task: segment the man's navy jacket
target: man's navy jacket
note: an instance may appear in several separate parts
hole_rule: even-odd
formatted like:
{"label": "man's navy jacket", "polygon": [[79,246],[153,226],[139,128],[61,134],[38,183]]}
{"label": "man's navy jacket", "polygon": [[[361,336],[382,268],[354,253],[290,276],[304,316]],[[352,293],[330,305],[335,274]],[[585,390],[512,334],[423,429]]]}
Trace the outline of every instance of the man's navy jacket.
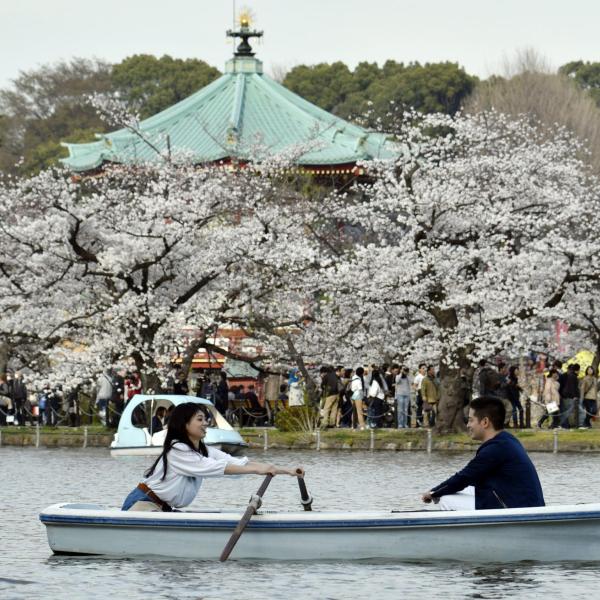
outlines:
{"label": "man's navy jacket", "polygon": [[501,431],[496,436],[482,444],[478,449],[475,457],[460,471],[433,489],[431,494],[435,497],[456,493],[471,485],[475,487],[475,509],[484,509],[532,507],[545,505],[541,485],[535,468],[522,445],[515,437],[505,431]]}

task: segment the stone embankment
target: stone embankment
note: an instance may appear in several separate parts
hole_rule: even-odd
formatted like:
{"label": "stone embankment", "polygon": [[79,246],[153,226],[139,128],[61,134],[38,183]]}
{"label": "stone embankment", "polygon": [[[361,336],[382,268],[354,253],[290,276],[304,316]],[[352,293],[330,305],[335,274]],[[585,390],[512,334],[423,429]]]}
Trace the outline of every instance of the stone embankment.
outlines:
{"label": "stone embankment", "polygon": [[[251,448],[264,449],[308,450],[323,451],[331,450],[382,451],[435,451],[472,452],[478,446],[466,434],[438,435],[426,430],[417,429],[401,431],[385,429],[362,431],[352,431],[344,429],[313,432],[282,432],[272,428],[247,428],[239,431]],[[79,448],[94,447],[108,448],[115,432],[98,426],[76,428],[64,427],[6,427],[0,428],[0,446],[67,447]],[[600,428],[589,430],[542,430],[523,430],[513,431],[528,451],[557,452],[600,452]]]}

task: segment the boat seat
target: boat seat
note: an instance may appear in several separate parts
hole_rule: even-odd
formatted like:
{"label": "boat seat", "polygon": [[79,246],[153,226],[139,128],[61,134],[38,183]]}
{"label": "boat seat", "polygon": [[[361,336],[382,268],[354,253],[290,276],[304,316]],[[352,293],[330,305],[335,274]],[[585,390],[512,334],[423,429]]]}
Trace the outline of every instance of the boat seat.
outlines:
{"label": "boat seat", "polygon": [[147,427],[143,427],[142,429],[143,433],[144,433],[146,446],[148,446],[152,445],[152,439],[150,435],[149,431]]}
{"label": "boat seat", "polygon": [[151,440],[151,445],[156,446],[162,446],[166,437],[167,430],[166,428],[152,435]]}

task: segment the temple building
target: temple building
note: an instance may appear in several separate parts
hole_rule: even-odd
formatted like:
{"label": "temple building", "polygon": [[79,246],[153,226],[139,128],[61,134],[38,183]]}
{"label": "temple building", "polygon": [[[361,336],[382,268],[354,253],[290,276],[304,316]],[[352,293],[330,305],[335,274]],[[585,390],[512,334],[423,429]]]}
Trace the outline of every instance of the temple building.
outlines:
{"label": "temple building", "polygon": [[139,133],[126,128],[106,134],[97,134],[98,140],[91,143],[65,144],[70,156],[62,161],[73,171],[82,173],[101,169],[106,164],[148,164],[171,156],[176,162],[180,156],[196,164],[241,163],[260,160],[260,149],[266,149],[273,156],[304,145],[307,151],[294,157],[295,164],[303,170],[317,174],[331,174],[358,173],[358,161],[393,157],[393,145],[385,135],[367,130],[343,120],[321,109],[293,93],[264,74],[262,62],[255,57],[249,42],[252,37],[262,37],[262,32],[251,29],[248,17],[241,15],[239,29],[226,32],[231,37],[241,39],[232,59],[226,62],[225,72],[221,77],[184,100],[139,123]]}

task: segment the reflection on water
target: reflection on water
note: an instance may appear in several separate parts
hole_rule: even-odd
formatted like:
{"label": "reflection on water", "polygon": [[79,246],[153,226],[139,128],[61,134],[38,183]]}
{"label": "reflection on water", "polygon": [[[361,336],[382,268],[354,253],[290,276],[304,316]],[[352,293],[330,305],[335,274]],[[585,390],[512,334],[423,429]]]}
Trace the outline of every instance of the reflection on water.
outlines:
{"label": "reflection on water", "polygon": [[464,576],[472,580],[476,586],[476,590],[465,596],[472,598],[502,598],[512,595],[516,597],[522,597],[529,592],[534,592],[539,584],[534,572],[536,568],[534,565],[521,564],[517,565],[504,565],[500,566],[486,565],[470,568],[463,568],[462,572]]}
{"label": "reflection on water", "polygon": [[[212,562],[172,560],[52,557],[43,528],[37,517],[41,508],[60,501],[96,502],[115,507],[136,483],[149,460],[143,457],[112,459],[106,450],[58,450],[23,448],[0,448],[4,478],[0,495],[0,599],[44,598],[97,599],[160,599],[201,598],[207,600],[242,598],[250,600],[294,597],[328,599],[369,598],[471,598],[475,599],[563,597],[593,599],[600,574],[600,561],[583,564],[559,564],[469,565],[447,562],[398,563],[386,561],[334,562]],[[273,452],[255,452],[255,457],[277,463],[306,466],[306,481],[314,500],[314,510],[412,509],[418,506],[419,494],[460,468],[471,455],[409,453]],[[595,502],[598,485],[595,474],[600,472],[600,456],[585,454],[536,454],[531,457],[537,465],[548,503]],[[241,508],[260,483],[260,477],[242,477],[207,481],[192,508]],[[298,486],[293,478],[277,477],[265,496],[264,510],[300,510]]]}

